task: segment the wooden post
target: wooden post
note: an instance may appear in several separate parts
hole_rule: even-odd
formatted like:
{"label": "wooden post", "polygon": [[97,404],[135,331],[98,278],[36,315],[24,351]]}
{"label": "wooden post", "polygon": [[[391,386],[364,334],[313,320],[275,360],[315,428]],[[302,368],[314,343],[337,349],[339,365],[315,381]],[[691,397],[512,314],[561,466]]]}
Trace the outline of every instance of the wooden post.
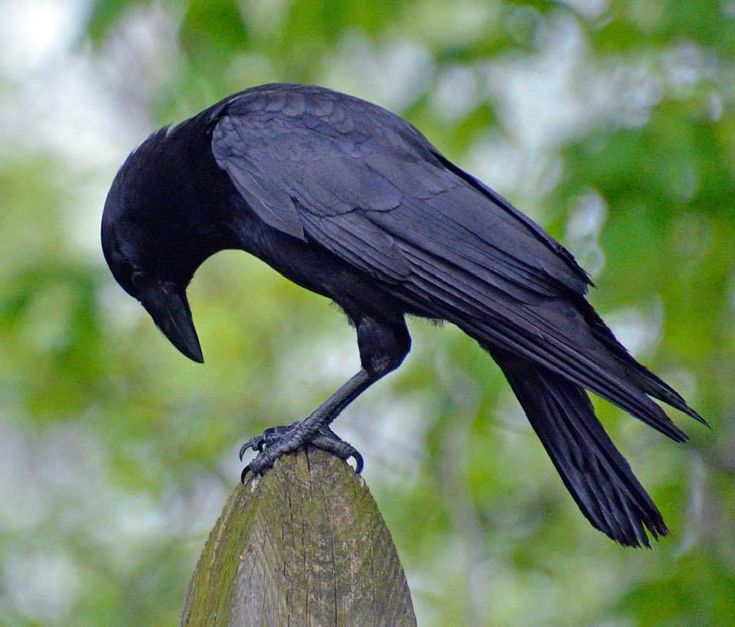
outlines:
{"label": "wooden post", "polygon": [[181,620],[183,626],[228,625],[416,625],[416,620],[405,576],[389,533],[365,482],[346,463],[316,448],[309,447],[282,457],[264,477],[250,480],[237,488],[229,499],[206,544],[191,581]]}

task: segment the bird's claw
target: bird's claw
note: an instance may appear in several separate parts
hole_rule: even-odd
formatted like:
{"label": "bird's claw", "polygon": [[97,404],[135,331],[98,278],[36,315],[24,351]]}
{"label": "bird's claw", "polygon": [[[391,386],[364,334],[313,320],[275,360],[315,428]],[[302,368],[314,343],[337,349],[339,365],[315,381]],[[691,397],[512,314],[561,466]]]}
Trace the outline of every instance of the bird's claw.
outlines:
{"label": "bird's claw", "polygon": [[266,455],[264,451],[257,455],[251,462],[244,467],[241,473],[241,483],[245,484],[248,474],[251,474],[255,476],[262,475],[273,466],[273,465],[282,453],[279,452],[275,454]]}
{"label": "bird's claw", "polygon": [[360,475],[364,467],[364,461],[362,456],[356,448],[347,442],[341,439],[329,429],[330,435],[324,435],[320,432],[310,443],[316,447],[331,453],[346,462],[352,457],[355,461],[355,473]]}
{"label": "bird's claw", "polygon": [[364,467],[364,460],[361,454],[357,450],[353,450],[355,451],[349,455],[344,461],[347,461],[351,456],[355,461],[355,474],[360,475]]}
{"label": "bird's claw", "polygon": [[266,444],[264,434],[260,434],[260,435],[252,438],[243,444],[239,451],[239,458],[241,462],[245,454],[250,448],[254,451],[261,452],[265,449]]}
{"label": "bird's claw", "polygon": [[259,453],[262,449],[258,440],[260,438],[252,438],[243,444],[239,450],[239,458],[241,463],[246,452],[250,449],[257,450]]}
{"label": "bird's claw", "polygon": [[276,442],[287,432],[290,430],[292,425],[287,426],[278,426],[269,428],[259,435],[252,438],[243,444],[239,451],[239,459],[242,460],[246,452],[250,449],[262,453],[267,447]]}
{"label": "bird's claw", "polygon": [[303,430],[297,428],[298,422],[287,426],[280,426],[267,429],[261,434],[248,440],[240,449],[239,456],[241,462],[245,453],[250,449],[257,451],[257,456],[246,465],[241,474],[241,480],[244,484],[248,474],[261,475],[273,466],[276,460],[283,454],[294,450],[303,445],[309,443],[338,457],[346,462],[352,457],[355,461],[355,473],[360,474],[364,467],[363,457],[355,447],[341,439],[328,427],[323,427],[311,435],[306,435]]}

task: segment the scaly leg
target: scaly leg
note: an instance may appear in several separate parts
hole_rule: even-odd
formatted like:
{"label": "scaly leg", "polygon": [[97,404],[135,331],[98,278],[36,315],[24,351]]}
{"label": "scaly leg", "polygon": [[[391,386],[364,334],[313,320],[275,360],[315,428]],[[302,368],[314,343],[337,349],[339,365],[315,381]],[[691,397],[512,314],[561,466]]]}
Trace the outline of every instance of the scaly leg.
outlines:
{"label": "scaly leg", "polygon": [[355,457],[358,473],[362,470],[362,457],[356,449],[336,436],[329,426],[344,408],[375,382],[399,366],[410,347],[410,338],[403,319],[398,322],[381,320],[374,317],[362,316],[356,324],[362,365],[362,369],[307,417],[288,426],[270,428],[260,435],[246,442],[240,450],[240,460],[248,449],[259,450],[258,454],[244,469],[241,477],[244,481],[248,473],[262,474],[274,464],[278,457],[308,443],[328,451],[346,461],[349,457]]}

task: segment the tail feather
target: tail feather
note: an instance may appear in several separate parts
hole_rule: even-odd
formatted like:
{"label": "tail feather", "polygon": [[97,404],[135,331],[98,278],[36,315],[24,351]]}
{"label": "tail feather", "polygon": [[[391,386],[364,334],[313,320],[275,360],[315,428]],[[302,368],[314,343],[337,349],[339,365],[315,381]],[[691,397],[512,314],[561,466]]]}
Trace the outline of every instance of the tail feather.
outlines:
{"label": "tail feather", "polygon": [[709,426],[702,416],[688,405],[683,397],[663,380],[633,358],[624,346],[619,342],[610,329],[589,303],[583,298],[578,298],[575,303],[589,324],[591,332],[595,338],[610,349],[612,355],[616,357],[628,370],[630,374],[645,393],[685,413],[705,426]]}
{"label": "tail feather", "polygon": [[562,479],[583,513],[592,525],[624,546],[650,546],[648,534],[655,538],[666,535],[668,531],[660,513],[633,473],[628,463],[614,445],[595,416],[592,405],[583,388],[551,372],[524,360],[520,360],[493,349],[492,354],[508,379],[532,426],[539,437]]}

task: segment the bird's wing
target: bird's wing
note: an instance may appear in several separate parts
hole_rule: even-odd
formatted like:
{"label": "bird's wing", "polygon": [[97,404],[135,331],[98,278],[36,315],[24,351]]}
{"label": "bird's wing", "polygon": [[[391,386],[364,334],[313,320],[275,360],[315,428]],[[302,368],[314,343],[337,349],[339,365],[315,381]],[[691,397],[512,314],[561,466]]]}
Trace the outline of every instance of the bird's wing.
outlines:
{"label": "bird's wing", "polygon": [[249,91],[233,98],[220,112],[212,137],[213,155],[253,210],[268,224],[295,237],[314,241],[384,284],[407,302],[454,322],[476,338],[524,356],[600,394],[676,440],[686,438],[629,376],[635,362],[626,354],[616,355],[596,337],[574,301],[580,300],[590,281],[568,252],[495,193],[445,160],[417,130],[395,115],[363,101],[322,89],[273,86]]}
{"label": "bird's wing", "polygon": [[[432,241],[449,255],[456,254],[458,264],[467,265],[491,282],[510,281],[529,291],[538,290],[543,294],[558,293],[560,285],[580,294],[585,293],[589,278],[564,248],[501,197],[448,162],[413,126],[391,113],[367,102],[320,88],[274,85],[246,91],[218,109],[212,144],[214,156],[251,207],[268,225],[301,239],[310,236],[377,278],[403,273],[409,266],[395,251],[396,230],[406,226],[431,247]],[[394,269],[384,267],[380,260],[368,254],[374,247],[402,267]]]}

